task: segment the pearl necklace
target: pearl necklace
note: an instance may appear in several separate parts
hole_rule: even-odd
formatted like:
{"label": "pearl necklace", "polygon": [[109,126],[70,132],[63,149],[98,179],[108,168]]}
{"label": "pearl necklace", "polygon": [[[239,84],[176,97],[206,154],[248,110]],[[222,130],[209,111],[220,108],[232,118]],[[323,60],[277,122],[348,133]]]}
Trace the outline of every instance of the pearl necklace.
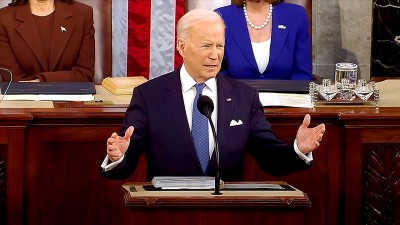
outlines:
{"label": "pearl necklace", "polygon": [[254,29],[259,30],[263,29],[268,23],[270,20],[272,16],[272,12],[273,8],[272,4],[270,2],[270,8],[268,16],[267,16],[265,21],[262,25],[258,26],[254,25],[251,21],[249,17],[248,17],[246,5],[246,1],[244,1],[243,9],[246,21],[249,25],[251,27]]}

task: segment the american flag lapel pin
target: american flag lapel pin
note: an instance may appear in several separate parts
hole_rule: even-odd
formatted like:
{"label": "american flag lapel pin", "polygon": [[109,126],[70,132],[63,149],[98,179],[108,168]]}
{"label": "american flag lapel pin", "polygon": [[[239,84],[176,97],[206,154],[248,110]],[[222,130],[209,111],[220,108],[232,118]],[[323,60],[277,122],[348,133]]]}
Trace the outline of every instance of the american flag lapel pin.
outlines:
{"label": "american flag lapel pin", "polygon": [[284,29],[282,30],[286,29],[286,26],[284,25],[278,25],[279,30],[280,29]]}
{"label": "american flag lapel pin", "polygon": [[61,26],[60,27],[61,32],[66,32],[67,31],[65,27]]}

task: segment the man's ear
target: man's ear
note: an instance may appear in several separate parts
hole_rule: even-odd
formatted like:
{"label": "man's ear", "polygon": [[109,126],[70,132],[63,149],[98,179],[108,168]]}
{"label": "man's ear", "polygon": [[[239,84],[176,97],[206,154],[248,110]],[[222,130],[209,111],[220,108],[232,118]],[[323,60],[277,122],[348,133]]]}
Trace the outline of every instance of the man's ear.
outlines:
{"label": "man's ear", "polygon": [[177,41],[177,50],[182,57],[184,57],[185,47],[185,42],[180,38],[178,38]]}

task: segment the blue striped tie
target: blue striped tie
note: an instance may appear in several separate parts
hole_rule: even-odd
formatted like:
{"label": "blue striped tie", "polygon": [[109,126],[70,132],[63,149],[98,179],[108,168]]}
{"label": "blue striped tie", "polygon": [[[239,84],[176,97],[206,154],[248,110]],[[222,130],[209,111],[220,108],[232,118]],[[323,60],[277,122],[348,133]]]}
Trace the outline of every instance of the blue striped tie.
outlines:
{"label": "blue striped tie", "polygon": [[202,115],[199,111],[197,107],[197,102],[202,93],[203,88],[205,87],[205,83],[195,84],[196,90],[196,94],[193,105],[192,124],[192,135],[195,146],[200,163],[204,173],[206,170],[208,165],[209,159],[209,145],[208,124],[208,120],[206,116]]}

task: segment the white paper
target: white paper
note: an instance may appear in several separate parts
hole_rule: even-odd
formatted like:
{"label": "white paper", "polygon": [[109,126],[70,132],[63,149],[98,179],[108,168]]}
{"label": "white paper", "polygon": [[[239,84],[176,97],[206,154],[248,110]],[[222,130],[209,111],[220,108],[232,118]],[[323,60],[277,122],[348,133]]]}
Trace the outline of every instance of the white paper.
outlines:
{"label": "white paper", "polygon": [[19,100],[36,101],[90,101],[94,100],[94,96],[91,94],[84,94],[72,95],[74,94],[62,95],[42,94],[8,94],[4,96],[3,101],[15,101]]}
{"label": "white paper", "polygon": [[[215,186],[215,179],[214,177],[202,176],[182,176],[184,177],[178,176],[165,176],[161,177],[155,177],[151,180],[152,184],[155,188],[170,189],[213,189]],[[223,184],[222,180],[220,184]]]}
{"label": "white paper", "polygon": [[22,101],[1,101],[0,104],[0,108],[54,108],[53,102],[51,101],[26,101],[20,100]]}
{"label": "white paper", "polygon": [[225,184],[224,187],[226,189],[263,189],[276,189],[281,190],[285,189],[285,188],[278,184],[266,184],[248,183],[241,183],[237,184]]}
{"label": "white paper", "polygon": [[312,108],[311,99],[309,95],[307,94],[296,94],[282,93],[260,92],[259,94],[260,100],[263,106],[280,106],[291,107],[308,108]]}

